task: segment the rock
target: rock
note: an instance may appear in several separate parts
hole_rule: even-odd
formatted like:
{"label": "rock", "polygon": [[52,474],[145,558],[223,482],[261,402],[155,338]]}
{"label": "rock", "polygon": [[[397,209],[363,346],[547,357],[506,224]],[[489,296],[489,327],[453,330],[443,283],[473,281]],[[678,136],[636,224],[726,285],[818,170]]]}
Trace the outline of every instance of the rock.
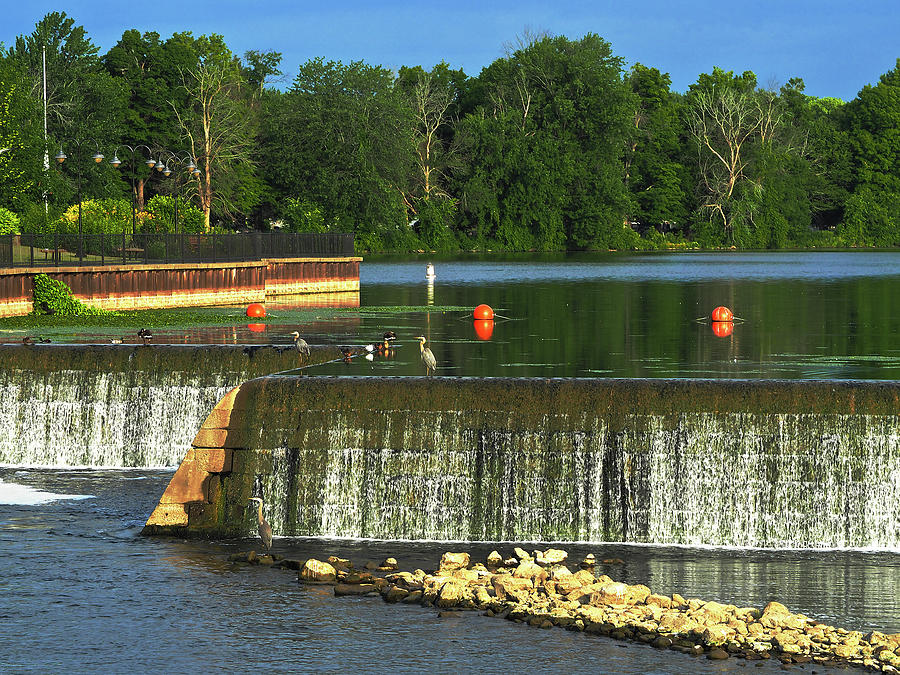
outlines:
{"label": "rock", "polygon": [[396,559],[392,557],[388,557],[383,561],[379,567],[380,570],[397,570],[399,567],[398,563]]}
{"label": "rock", "polygon": [[376,591],[375,585],[371,584],[335,584],[334,589],[334,596],[361,596]]}
{"label": "rock", "polygon": [[672,607],[672,599],[666,596],[654,594],[650,594],[644,601],[647,605],[654,605],[666,609]]}
{"label": "rock", "polygon": [[526,597],[534,590],[534,586],[530,578],[518,578],[506,575],[499,575],[494,577],[492,581],[496,597],[501,601],[513,596],[517,598],[524,592]]}
{"label": "rock", "polygon": [[673,642],[670,638],[664,636],[660,636],[651,642],[652,646],[662,649],[667,648],[672,646]]}
{"label": "rock", "polygon": [[463,612],[455,611],[449,611],[445,610],[438,613],[438,618],[458,618],[463,616]]}
{"label": "rock", "polygon": [[591,569],[595,568],[596,562],[596,558],[593,553],[589,553],[582,560],[579,564],[582,568]]}
{"label": "rock", "polygon": [[519,564],[519,560],[514,557],[510,557],[503,561],[503,566],[511,568],[515,567]]}
{"label": "rock", "polygon": [[726,606],[716,602],[707,602],[693,612],[693,617],[700,623],[704,625],[727,624],[732,614],[727,610]]}
{"label": "rock", "polygon": [[336,576],[336,570],[331,564],[310,558],[304,565],[299,574],[300,579],[308,582],[323,583],[335,582]]}
{"label": "rock", "polygon": [[526,560],[530,560],[531,556],[523,549],[518,547],[514,547],[513,552],[514,556],[520,561]]}
{"label": "rock", "polygon": [[[587,585],[592,584],[599,581],[590,570],[580,570],[572,576],[577,580],[583,585]],[[608,581],[613,581],[607,577],[604,578]]]}
{"label": "rock", "polygon": [[677,593],[672,593],[672,599],[673,605],[678,606],[683,606],[687,604],[686,600],[681,595]]}
{"label": "rock", "polygon": [[785,606],[780,603],[772,601],[768,603],[764,609],[759,621],[762,625],[768,628],[781,627],[779,628],[802,629],[805,625],[805,621],[798,615],[792,614]]}
{"label": "rock", "polygon": [[651,596],[651,591],[647,586],[640,584],[628,586],[625,597],[626,604],[637,604],[644,603],[647,597]]}
{"label": "rock", "polygon": [[513,574],[514,577],[521,578],[534,579],[536,578],[542,581],[548,577],[546,570],[535,562],[528,561],[524,561],[517,567]]}
{"label": "rock", "polygon": [[721,648],[717,648],[712,650],[707,654],[707,658],[713,660],[721,660],[728,659],[730,655],[727,651]]}
{"label": "rock", "polygon": [[725,644],[734,634],[734,630],[723,625],[713,625],[705,628],[702,636],[705,644],[711,646],[717,646]]}
{"label": "rock", "polygon": [[364,569],[369,570],[377,570],[379,566],[375,561],[367,561],[364,565]]}
{"label": "rock", "polygon": [[352,568],[352,564],[350,560],[342,558],[335,556],[330,556],[326,561],[333,566],[337,570],[343,570],[347,571]]}
{"label": "rock", "polygon": [[436,602],[437,606],[444,608],[459,606],[467,600],[471,600],[472,595],[467,585],[454,580],[450,580],[442,585]]}
{"label": "rock", "polygon": [[461,553],[445,552],[441,558],[439,569],[441,571],[464,569],[468,567],[470,562],[470,557],[468,553]]}
{"label": "rock", "polygon": [[593,593],[589,604],[596,605],[622,606],[626,604],[626,595],[628,591],[628,587],[625,583],[613,582],[605,584],[598,590]]}
{"label": "rock", "polygon": [[539,563],[547,566],[558,565],[564,562],[568,558],[568,553],[562,550],[550,548],[542,552],[535,552],[539,554],[534,557]]}
{"label": "rock", "polygon": [[382,597],[386,602],[391,603],[400,602],[410,594],[409,590],[394,585],[390,585],[382,590]]}
{"label": "rock", "polygon": [[486,561],[489,567],[497,567],[501,565],[503,561],[502,556],[495,550],[488,554]]}
{"label": "rock", "polygon": [[557,581],[564,579],[569,579],[573,577],[572,572],[565,566],[560,565],[553,567],[550,571],[550,579]]}
{"label": "rock", "polygon": [[619,558],[607,558],[602,561],[603,564],[607,564],[614,565],[624,564],[624,560]]}

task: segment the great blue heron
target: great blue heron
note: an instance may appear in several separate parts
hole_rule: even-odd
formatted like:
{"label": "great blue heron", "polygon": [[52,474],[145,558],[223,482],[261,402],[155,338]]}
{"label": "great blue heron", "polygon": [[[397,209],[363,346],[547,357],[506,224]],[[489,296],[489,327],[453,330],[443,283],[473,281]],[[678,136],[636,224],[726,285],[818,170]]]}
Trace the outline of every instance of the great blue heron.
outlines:
{"label": "great blue heron", "polygon": [[422,361],[426,368],[426,375],[429,375],[435,371],[436,367],[436,359],[431,349],[425,346],[426,339],[423,335],[415,338],[420,341],[420,352]]}
{"label": "great blue heron", "polygon": [[308,343],[302,338],[300,337],[299,332],[295,331],[291,333],[296,350],[302,355],[309,356],[311,352]]}
{"label": "great blue heron", "polygon": [[252,502],[257,502],[258,506],[257,516],[258,522],[258,533],[263,546],[267,553],[271,551],[272,545],[272,529],[270,525],[263,516],[263,500],[257,497],[253,497],[248,500]]}
{"label": "great blue heron", "polygon": [[137,332],[138,337],[142,339],[145,345],[149,344],[152,339],[152,334],[147,328],[142,328]]}

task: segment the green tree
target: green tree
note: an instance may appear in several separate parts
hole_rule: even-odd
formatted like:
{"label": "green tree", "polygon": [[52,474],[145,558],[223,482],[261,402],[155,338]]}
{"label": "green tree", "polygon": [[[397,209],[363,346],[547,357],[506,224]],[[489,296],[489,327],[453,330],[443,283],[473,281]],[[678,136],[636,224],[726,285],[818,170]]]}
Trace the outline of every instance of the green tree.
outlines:
{"label": "green tree", "polygon": [[292,197],[321,210],[326,224],[332,231],[353,231],[359,249],[406,248],[416,239],[408,228],[403,197],[415,152],[411,131],[410,110],[402,93],[395,87],[393,74],[386,69],[361,62],[343,64],[318,58],[303,64],[290,89],[284,95],[266,100],[265,127],[262,134],[261,151],[269,159],[269,179],[281,199]]}
{"label": "green tree", "polygon": [[636,96],[632,130],[625,153],[625,181],[633,202],[631,218],[645,224],[670,229],[679,229],[687,224],[689,196],[685,186],[689,184],[689,174],[681,161],[682,143],[681,111],[678,97],[670,91],[670,76],[638,63],[632,67],[626,81]]}
{"label": "green tree", "polygon": [[900,243],[900,58],[895,68],[882,75],[875,86],[868,85],[861,90],[856,99],[847,105],[847,121],[852,150],[855,177],[853,191],[847,202],[844,223],[840,233],[849,244],[887,246]]}
{"label": "green tree", "polygon": [[527,38],[505,58],[496,61],[483,71],[474,89],[481,99],[476,109],[463,121],[462,131],[471,143],[472,162],[460,176],[460,197],[468,233],[496,241],[502,247],[514,249],[620,248],[632,245],[637,237],[624,223],[628,202],[622,176],[623,156],[635,97],[623,80],[621,59],[613,55],[609,44],[592,33],[575,42],[562,37]]}

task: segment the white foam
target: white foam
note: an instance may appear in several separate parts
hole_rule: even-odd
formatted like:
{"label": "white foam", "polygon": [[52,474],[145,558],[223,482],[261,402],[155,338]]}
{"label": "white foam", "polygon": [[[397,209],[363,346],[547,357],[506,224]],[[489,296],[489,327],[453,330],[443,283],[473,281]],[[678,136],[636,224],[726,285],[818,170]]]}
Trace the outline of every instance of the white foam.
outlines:
{"label": "white foam", "polygon": [[60,494],[43,491],[29,486],[5,482],[0,479],[0,504],[7,505],[33,505],[44,504],[55,501],[66,500],[77,500],[93,498],[94,495]]}

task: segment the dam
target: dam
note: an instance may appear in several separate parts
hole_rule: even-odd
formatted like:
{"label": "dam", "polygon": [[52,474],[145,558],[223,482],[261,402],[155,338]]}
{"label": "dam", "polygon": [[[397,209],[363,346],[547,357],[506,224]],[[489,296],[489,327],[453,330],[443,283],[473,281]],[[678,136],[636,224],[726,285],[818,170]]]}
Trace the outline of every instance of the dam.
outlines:
{"label": "dam", "polygon": [[897,382],[876,382],[370,377],[273,377],[253,379],[230,391],[208,416],[143,532],[215,538],[246,535],[255,523],[245,505],[250,497],[263,497],[275,535],[405,540],[621,542],[783,548],[900,548],[900,436]]}

